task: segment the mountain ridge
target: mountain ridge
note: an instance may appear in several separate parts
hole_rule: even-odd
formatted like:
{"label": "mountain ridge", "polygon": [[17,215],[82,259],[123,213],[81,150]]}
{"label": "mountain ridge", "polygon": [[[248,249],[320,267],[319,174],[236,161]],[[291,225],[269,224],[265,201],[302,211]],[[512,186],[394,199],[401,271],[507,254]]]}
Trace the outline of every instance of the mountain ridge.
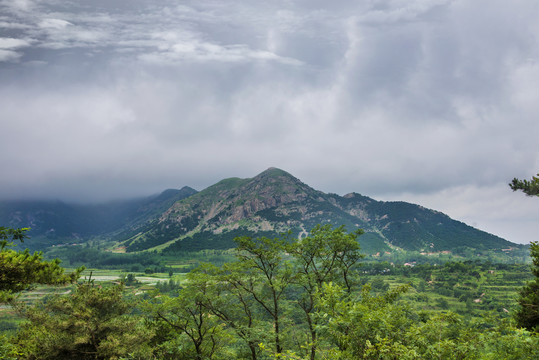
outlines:
{"label": "mountain ridge", "polygon": [[342,196],[317,190],[304,183],[286,171],[272,167],[251,178],[239,178],[235,177],[224,179],[199,192],[186,186],[180,190],[170,189],[149,197],[98,205],[70,205],[58,201],[53,204],[31,203],[26,208],[19,203],[0,202],[0,224],[14,227],[33,227],[30,235],[37,238],[45,246],[66,242],[82,242],[96,237],[106,241],[111,248],[128,252],[147,251],[191,251],[205,249],[227,249],[234,246],[233,238],[237,236],[264,236],[273,237],[290,230],[293,237],[303,236],[317,224],[331,223],[335,226],[343,225],[350,231],[360,228],[366,232],[358,239],[364,251],[372,253],[399,249],[430,252],[452,250],[461,247],[484,249],[501,249],[518,245],[455,220],[440,212],[418,205],[400,201],[378,201],[354,191]]}
{"label": "mountain ridge", "polygon": [[460,246],[487,248],[501,248],[515,245],[504,239],[471,227],[440,212],[405,202],[388,202],[378,201],[357,193],[350,193],[343,196],[327,194],[312,188],[285,171],[275,168],[270,168],[252,178],[245,179],[233,178],[225,179],[192,196],[177,202],[162,215],[159,220],[133,237],[118,240],[127,251],[155,250],[176,251],[210,248],[227,248],[235,246],[232,240],[234,235],[265,236],[274,236],[290,230],[294,236],[299,236],[319,223],[330,223],[336,226],[343,224],[350,231],[360,228],[365,230],[359,241],[365,249],[373,251],[385,251],[397,248],[422,251],[441,251]]}

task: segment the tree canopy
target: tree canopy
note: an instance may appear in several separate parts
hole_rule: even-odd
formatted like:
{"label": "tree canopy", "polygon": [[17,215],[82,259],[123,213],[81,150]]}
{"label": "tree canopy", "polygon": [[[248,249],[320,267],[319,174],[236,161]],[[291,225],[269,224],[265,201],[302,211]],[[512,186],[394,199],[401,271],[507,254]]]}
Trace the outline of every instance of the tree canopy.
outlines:
{"label": "tree canopy", "polygon": [[539,173],[537,176],[533,176],[531,180],[522,180],[515,178],[512,181],[509,185],[513,191],[522,190],[527,196],[539,196]]}
{"label": "tree canopy", "polygon": [[532,242],[530,245],[530,254],[533,263],[532,268],[532,272],[535,277],[536,278],[522,288],[518,302],[520,307],[515,316],[518,326],[531,330],[539,331],[539,242]]}
{"label": "tree canopy", "polygon": [[[520,307],[515,316],[518,326],[531,330],[539,331],[539,242],[532,242],[530,245],[530,254],[533,263],[532,268],[532,273],[536,276],[534,280],[530,282],[521,290],[519,300],[518,300]],[[537,176],[533,176],[531,180],[520,180],[515,177],[509,185],[513,191],[521,190],[529,196],[539,196],[539,173]]]}
{"label": "tree canopy", "polygon": [[0,227],[0,303],[11,301],[16,293],[30,288],[35,284],[61,284],[73,282],[77,279],[83,268],[79,268],[75,272],[68,274],[64,274],[64,270],[60,265],[60,260],[45,261],[41,252],[29,253],[28,249],[21,251],[16,251],[8,247],[13,246],[13,241],[19,241],[23,242],[27,235],[28,228],[20,228],[16,229],[8,227]]}
{"label": "tree canopy", "polygon": [[151,359],[151,350],[147,343],[152,333],[144,327],[143,319],[132,312],[135,304],[124,297],[122,284],[105,287],[95,285],[91,279],[80,284],[67,296],[57,295],[33,307],[29,307],[19,304],[20,311],[27,321],[22,324],[13,342],[22,350],[18,358],[29,359],[57,359],[98,360],[127,358],[132,359]]}

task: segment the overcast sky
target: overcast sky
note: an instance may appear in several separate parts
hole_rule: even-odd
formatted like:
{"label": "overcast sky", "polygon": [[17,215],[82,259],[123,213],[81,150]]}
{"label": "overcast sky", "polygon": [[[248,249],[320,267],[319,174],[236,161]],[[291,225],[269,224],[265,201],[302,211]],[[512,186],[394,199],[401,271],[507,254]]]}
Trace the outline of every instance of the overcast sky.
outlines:
{"label": "overcast sky", "polygon": [[535,0],[229,0],[0,0],[0,198],[44,198],[71,201],[97,201],[158,193],[167,188],[191,187],[200,190],[226,177],[252,177],[271,166],[284,169],[316,189],[342,195],[354,191],[381,200],[403,200],[420,204],[520,244],[539,239],[539,199],[512,192],[506,184],[514,177],[529,178],[539,171],[539,2]]}

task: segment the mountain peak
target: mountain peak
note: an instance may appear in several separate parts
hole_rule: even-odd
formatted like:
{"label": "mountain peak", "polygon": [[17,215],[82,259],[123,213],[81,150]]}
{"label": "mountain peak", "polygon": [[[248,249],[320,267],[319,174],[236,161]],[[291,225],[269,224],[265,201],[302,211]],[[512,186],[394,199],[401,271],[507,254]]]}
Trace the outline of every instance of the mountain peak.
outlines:
{"label": "mountain peak", "polygon": [[285,171],[275,167],[270,167],[255,177],[267,177],[265,176],[274,177],[283,176],[290,177],[294,178],[291,174]]}
{"label": "mountain peak", "polygon": [[198,191],[188,186],[184,186],[179,190],[182,191],[187,192],[191,192],[195,193]]}

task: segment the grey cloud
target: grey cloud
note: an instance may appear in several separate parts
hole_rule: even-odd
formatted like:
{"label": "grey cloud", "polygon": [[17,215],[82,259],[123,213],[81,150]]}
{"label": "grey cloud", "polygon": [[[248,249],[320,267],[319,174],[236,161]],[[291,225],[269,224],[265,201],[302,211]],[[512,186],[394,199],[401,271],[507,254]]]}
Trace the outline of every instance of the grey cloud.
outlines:
{"label": "grey cloud", "polygon": [[22,58],[22,53],[16,50],[32,45],[31,42],[25,39],[5,38],[0,37],[0,62],[14,62],[18,61],[21,56]]}
{"label": "grey cloud", "polygon": [[31,46],[29,41],[24,39],[4,38],[0,38],[0,48],[3,49],[14,49]]}
{"label": "grey cloud", "polygon": [[5,0],[1,2],[9,7],[10,7],[16,11],[27,11],[32,10],[35,6],[35,1],[31,0]]}
{"label": "grey cloud", "polygon": [[10,50],[0,49],[0,62],[5,61],[3,62],[17,61],[22,55],[19,53],[15,51]]}
{"label": "grey cloud", "polygon": [[437,15],[439,8],[456,2],[451,0],[426,0],[404,1],[396,0],[398,1],[385,1],[373,2],[371,7],[358,17],[362,23],[375,26],[380,25],[388,25],[406,22],[415,22],[419,20],[429,20],[433,15]]}
{"label": "grey cloud", "polygon": [[187,42],[177,42],[168,46],[159,46],[159,51],[141,54],[138,58],[142,60],[155,64],[172,64],[181,61],[215,61],[232,62],[248,60],[277,61],[287,64],[300,66],[301,62],[295,59],[282,57],[268,51],[253,51],[244,45],[222,46],[210,43],[203,43],[191,40]]}
{"label": "grey cloud", "polygon": [[509,202],[489,206],[517,206],[505,184],[514,176],[529,177],[539,166],[536,135],[539,131],[536,85],[539,80],[538,50],[536,39],[538,11],[532,0],[509,3],[504,1],[394,0],[370,2],[340,1],[231,1],[104,1],[0,2],[0,38],[13,39],[0,44],[0,121],[7,136],[0,144],[0,164],[11,171],[0,178],[0,197],[26,195],[95,200],[157,192],[165,188],[188,185],[201,189],[226,176],[252,176],[270,166],[283,168],[316,188],[341,194],[354,191],[383,198],[390,195],[431,205],[458,218],[493,224],[496,214],[473,220],[473,213],[485,212],[484,199],[494,195]]}
{"label": "grey cloud", "polygon": [[68,21],[67,21],[60,19],[52,19],[48,18],[50,19],[43,19],[38,25],[38,27],[45,29],[51,29],[60,30],[64,29],[69,26],[73,26],[73,24]]}

